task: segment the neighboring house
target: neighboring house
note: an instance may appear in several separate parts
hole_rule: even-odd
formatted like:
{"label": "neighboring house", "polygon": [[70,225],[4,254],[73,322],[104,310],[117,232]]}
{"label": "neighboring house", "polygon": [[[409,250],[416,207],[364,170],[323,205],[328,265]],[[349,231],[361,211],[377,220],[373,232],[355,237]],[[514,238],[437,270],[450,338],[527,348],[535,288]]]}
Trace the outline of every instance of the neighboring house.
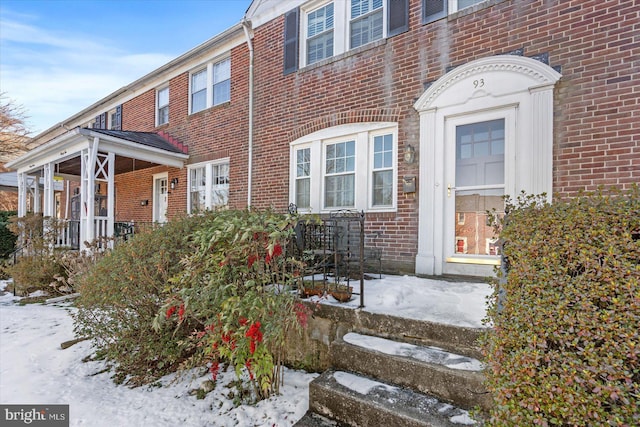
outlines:
{"label": "neighboring house", "polygon": [[[337,0],[331,1],[255,0],[239,24],[37,137],[42,145],[11,164],[22,177],[39,173],[46,177],[61,176],[79,183],[81,229],[85,238],[111,232],[118,221],[161,221],[176,214],[221,206],[285,209],[291,201],[303,212],[326,214],[339,208],[365,211],[367,244],[379,247],[386,271],[430,274],[490,275],[500,256],[485,211],[503,209],[502,196],[524,192],[564,198],[605,184],[626,188],[640,180],[640,61],[640,5],[637,1],[413,0]],[[96,215],[94,186],[104,181],[105,215]]]}

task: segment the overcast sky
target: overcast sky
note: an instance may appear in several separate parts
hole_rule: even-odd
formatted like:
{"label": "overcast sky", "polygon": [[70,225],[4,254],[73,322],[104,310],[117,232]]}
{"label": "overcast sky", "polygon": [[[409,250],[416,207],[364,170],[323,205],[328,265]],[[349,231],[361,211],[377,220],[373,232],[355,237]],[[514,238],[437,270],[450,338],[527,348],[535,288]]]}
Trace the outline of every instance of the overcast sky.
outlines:
{"label": "overcast sky", "polygon": [[240,21],[252,0],[0,0],[0,91],[17,104],[24,107],[29,118],[27,123],[34,136],[56,124],[195,47]]}

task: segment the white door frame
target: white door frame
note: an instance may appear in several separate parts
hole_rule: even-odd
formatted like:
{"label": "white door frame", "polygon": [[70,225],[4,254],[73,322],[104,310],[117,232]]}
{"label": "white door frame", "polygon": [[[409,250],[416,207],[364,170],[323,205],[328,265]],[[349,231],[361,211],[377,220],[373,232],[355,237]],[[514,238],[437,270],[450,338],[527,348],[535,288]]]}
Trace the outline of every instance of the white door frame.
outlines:
{"label": "white door frame", "polygon": [[447,242],[445,227],[447,223],[447,157],[449,152],[447,130],[447,120],[466,115],[472,121],[479,121],[488,112],[503,109],[515,111],[513,137],[505,151],[510,153],[509,158],[505,157],[505,193],[514,197],[522,190],[530,194],[546,193],[550,201],[552,192],[553,106],[553,89],[561,75],[549,66],[531,58],[509,55],[499,55],[476,60],[455,68],[432,84],[423,94],[414,105],[420,116],[420,151],[418,235],[418,251],[415,268],[416,274],[437,275],[450,273],[483,276],[493,275],[493,265],[466,262],[458,263],[448,261]]}
{"label": "white door frame", "polygon": [[[167,221],[166,212],[168,208],[168,172],[162,172],[164,173],[153,174],[153,187],[152,208],[153,222],[158,222],[163,223]],[[166,181],[165,193],[162,196],[160,193],[160,189],[158,185],[158,181],[163,179]],[[165,210],[164,219],[160,214],[159,210],[163,201]]]}

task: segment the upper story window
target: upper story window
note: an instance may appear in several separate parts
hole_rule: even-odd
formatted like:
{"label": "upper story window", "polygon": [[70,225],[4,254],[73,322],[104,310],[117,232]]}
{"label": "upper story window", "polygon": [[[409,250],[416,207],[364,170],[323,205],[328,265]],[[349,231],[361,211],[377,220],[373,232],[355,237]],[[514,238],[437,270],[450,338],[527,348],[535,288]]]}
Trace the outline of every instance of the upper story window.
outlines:
{"label": "upper story window", "polygon": [[351,0],[350,42],[350,48],[356,48],[368,43],[382,38],[384,30],[383,23],[383,0]]}
{"label": "upper story window", "polygon": [[231,64],[230,57],[213,65],[213,105],[217,105],[226,102],[230,100],[231,76],[231,70],[230,66]]}
{"label": "upper story window", "polygon": [[158,89],[156,97],[157,101],[156,120],[158,126],[169,122],[169,87],[164,87],[166,88]]}
{"label": "upper story window", "polygon": [[189,179],[188,186],[189,190],[188,205],[188,212],[192,214],[206,210],[220,208],[226,206],[228,202],[229,188],[229,164],[228,159],[213,162],[194,165],[189,168]]}
{"label": "upper story window", "polygon": [[396,35],[408,30],[409,0],[338,0],[334,1],[314,2],[310,5],[292,10],[285,15],[284,38],[284,75],[293,72],[297,69],[340,54],[378,40]]}
{"label": "upper story window", "polygon": [[299,209],[310,212],[325,212],[337,209],[356,209],[390,211],[395,210],[397,201],[397,133],[395,125],[388,123],[379,124],[355,124],[326,129],[307,136],[293,142],[291,147],[290,196]]}
{"label": "upper story window", "polygon": [[192,74],[191,79],[191,113],[195,113],[207,108],[207,83],[207,68],[204,69]]}
{"label": "upper story window", "polygon": [[98,115],[95,119],[91,126],[93,129],[99,129],[122,130],[122,105],[117,105],[116,107],[108,111]]}
{"label": "upper story window", "polygon": [[447,16],[447,15],[455,13],[463,9],[487,0],[422,0],[423,22],[424,23],[432,22]]}
{"label": "upper story window", "polygon": [[231,77],[231,61],[229,57],[219,61],[210,63],[204,68],[199,69],[191,74],[190,85],[190,112],[195,113],[210,107],[230,101]]}
{"label": "upper story window", "polygon": [[322,7],[311,12],[307,16],[307,64],[311,64],[329,57],[333,56],[333,52],[334,36],[333,32],[334,24],[334,6],[332,2]]}

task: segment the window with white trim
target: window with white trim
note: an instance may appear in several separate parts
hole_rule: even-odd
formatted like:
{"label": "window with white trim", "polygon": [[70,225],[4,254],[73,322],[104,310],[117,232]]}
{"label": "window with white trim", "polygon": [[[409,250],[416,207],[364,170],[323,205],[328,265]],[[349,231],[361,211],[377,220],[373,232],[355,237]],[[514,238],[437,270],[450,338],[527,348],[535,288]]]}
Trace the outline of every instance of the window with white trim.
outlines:
{"label": "window with white trim", "polygon": [[156,109],[156,122],[158,126],[165,124],[169,122],[169,88],[168,86],[161,89],[158,89],[156,95],[157,102]]}
{"label": "window with white trim", "polygon": [[229,162],[227,160],[212,162],[189,166],[188,183],[189,192],[188,203],[188,212],[191,214],[226,206],[228,202],[229,188]]}
{"label": "window with white trim", "polygon": [[372,193],[371,197],[373,206],[393,206],[393,173],[394,155],[393,134],[385,134],[383,135],[377,135],[373,137],[373,155],[372,176],[371,180],[372,184]]}
{"label": "window with white trim", "polygon": [[353,209],[373,211],[392,211],[396,209],[397,197],[397,129],[395,125],[387,124],[356,124],[339,126],[323,130],[296,140],[291,144],[290,198],[302,212],[325,212],[338,209]]}
{"label": "window with white trim", "polygon": [[192,72],[190,76],[190,110],[191,114],[196,113],[205,109],[230,101],[231,77],[231,59],[228,57],[219,61],[210,63],[205,67]]}
{"label": "window with white trim", "polygon": [[352,49],[382,38],[384,33],[384,29],[383,0],[351,0],[350,29],[350,48]]}
{"label": "window with white trim", "polygon": [[423,23],[428,23],[446,17],[447,15],[455,13],[461,10],[486,1],[487,0],[422,0],[422,9]]}
{"label": "window with white trim", "polygon": [[213,65],[213,105],[215,106],[230,100],[230,81],[231,75],[230,64],[231,66],[230,57]]}
{"label": "window with white trim", "polygon": [[298,207],[304,209],[310,208],[310,178],[311,174],[310,155],[310,148],[304,148],[296,150],[296,167],[295,190],[295,202]]}
{"label": "window with white trim", "polygon": [[344,208],[352,208],[355,204],[355,165],[356,161],[355,144],[355,140],[335,143],[325,145],[324,196],[324,206],[327,209]]}
{"label": "window with white trim", "polygon": [[334,4],[330,3],[326,5],[314,10],[307,14],[307,36],[306,40],[307,58],[307,64],[312,64],[319,61],[333,56],[334,32]]}
{"label": "window with white trim", "polygon": [[196,72],[191,75],[191,113],[195,113],[207,108],[207,69],[206,68]]}

